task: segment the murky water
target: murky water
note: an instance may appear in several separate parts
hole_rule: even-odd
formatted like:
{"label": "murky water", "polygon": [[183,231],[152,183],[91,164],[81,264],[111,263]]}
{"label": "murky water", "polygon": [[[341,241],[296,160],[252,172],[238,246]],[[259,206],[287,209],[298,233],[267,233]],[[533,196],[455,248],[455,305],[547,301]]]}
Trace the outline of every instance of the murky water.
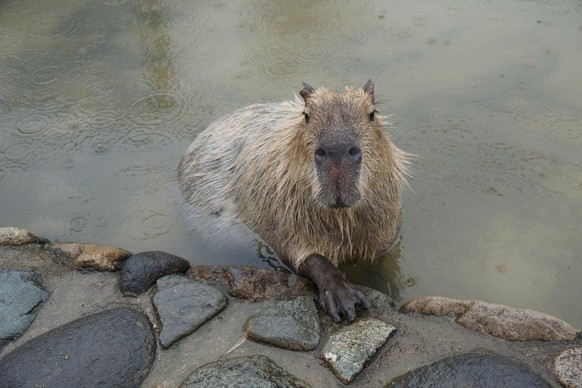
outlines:
{"label": "murky water", "polygon": [[475,299],[544,311],[582,327],[582,72],[582,4],[578,1],[318,1],[173,1],[5,0],[0,2],[0,225],[24,226],[55,241],[83,241],[118,246],[134,251],[157,249],[188,257],[195,263],[230,263],[266,265],[256,254],[266,248],[254,245],[245,250],[220,248],[188,231],[173,202],[176,167],[189,142],[214,118],[251,103],[289,99],[302,88],[301,81],[340,89],[346,83],[361,84],[373,77],[381,113],[394,115],[393,141],[416,156],[410,188],[406,193],[401,245],[372,266],[347,267],[353,280],[390,292],[399,301],[426,294]]}

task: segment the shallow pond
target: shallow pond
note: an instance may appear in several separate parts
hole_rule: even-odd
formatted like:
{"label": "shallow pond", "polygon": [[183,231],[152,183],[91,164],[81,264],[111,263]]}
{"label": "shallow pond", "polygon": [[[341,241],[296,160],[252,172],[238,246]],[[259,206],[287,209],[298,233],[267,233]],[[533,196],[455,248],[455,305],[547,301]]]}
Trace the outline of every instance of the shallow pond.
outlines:
{"label": "shallow pond", "polygon": [[236,250],[190,232],[175,206],[177,162],[193,138],[215,118],[251,103],[289,99],[302,88],[301,81],[336,89],[374,79],[380,113],[392,115],[392,138],[399,147],[416,155],[404,206],[404,221],[400,245],[372,266],[345,267],[353,280],[389,292],[400,303],[420,294],[472,298],[544,311],[582,327],[582,72],[582,4],[578,1],[302,1],[229,1],[19,0],[0,3],[0,225],[25,227],[54,241],[91,242],[122,247],[132,251],[163,250],[189,258],[194,263],[232,263],[265,266],[265,248],[252,243]]}

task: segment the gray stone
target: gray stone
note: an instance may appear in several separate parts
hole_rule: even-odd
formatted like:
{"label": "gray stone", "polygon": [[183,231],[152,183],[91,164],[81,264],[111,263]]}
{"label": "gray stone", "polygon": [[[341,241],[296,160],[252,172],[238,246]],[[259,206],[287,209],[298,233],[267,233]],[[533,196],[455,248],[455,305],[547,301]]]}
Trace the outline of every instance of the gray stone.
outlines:
{"label": "gray stone", "polygon": [[22,334],[30,325],[35,318],[35,314],[31,312],[38,304],[46,300],[49,295],[43,288],[41,282],[40,277],[31,271],[7,270],[0,270],[0,340],[14,339]]}
{"label": "gray stone", "polygon": [[159,337],[162,347],[167,348],[183,337],[192,333],[226,307],[228,302],[225,296],[219,290],[199,282],[191,280],[181,275],[170,275],[157,280],[158,291],[153,298],[153,303],[163,328]]}
{"label": "gray stone", "polygon": [[388,382],[385,387],[500,387],[531,388],[552,386],[527,367],[500,356],[494,355],[472,354],[464,354],[464,355],[449,357],[411,371]]}
{"label": "gray stone", "polygon": [[12,246],[32,244],[39,243],[48,243],[49,241],[43,238],[38,237],[29,231],[24,229],[13,227],[0,227],[0,246]]}
{"label": "gray stone", "polygon": [[391,325],[377,319],[371,318],[367,318],[356,322],[340,329],[336,332],[332,334],[322,349],[323,357],[334,373],[343,383],[348,384],[363,370],[364,366],[386,342],[390,336],[396,329]]}
{"label": "gray stone", "polygon": [[294,350],[313,350],[318,346],[320,335],[320,325],[319,318],[315,304],[312,297],[304,296],[291,301],[284,301],[280,302],[275,306],[250,317],[247,321],[246,326],[249,338],[287,349]]}
{"label": "gray stone", "polygon": [[171,274],[178,273],[186,273],[190,268],[190,263],[186,260],[180,257],[163,252],[157,251],[150,251],[146,252],[141,252],[131,256],[125,261],[120,278],[120,291],[126,295],[138,296],[155,284],[158,279]]}
{"label": "gray stone", "polygon": [[306,382],[290,374],[270,359],[264,356],[256,355],[251,356],[234,358],[221,361],[212,362],[202,366],[191,373],[188,377],[180,386],[182,388],[201,388],[206,387],[210,388],[223,387],[245,387],[262,388],[285,387],[310,387]]}
{"label": "gray stone", "polygon": [[582,347],[577,347],[564,350],[554,359],[553,366],[553,372],[563,386],[570,388],[582,388]]}
{"label": "gray stone", "polygon": [[515,308],[503,305],[489,303],[476,300],[459,300],[433,296],[419,298],[406,303],[399,311],[406,313],[416,312],[428,315],[443,316],[455,316],[457,323],[468,329],[495,336],[503,339],[517,341],[537,340],[548,341],[573,340],[576,336],[576,329],[564,321],[552,316],[532,310]]}
{"label": "gray stone", "polygon": [[116,308],[81,318],[59,327],[34,338],[15,349],[0,360],[0,379],[2,387],[70,387],[101,386],[105,387],[122,386],[139,386],[149,372],[155,357],[156,346],[154,333],[146,316],[138,311],[127,308]]}

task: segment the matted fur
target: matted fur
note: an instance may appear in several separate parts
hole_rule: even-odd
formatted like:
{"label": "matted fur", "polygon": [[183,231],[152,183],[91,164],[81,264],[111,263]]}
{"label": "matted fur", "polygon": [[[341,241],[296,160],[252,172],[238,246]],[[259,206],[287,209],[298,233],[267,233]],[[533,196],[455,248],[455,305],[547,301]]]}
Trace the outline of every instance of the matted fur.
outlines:
{"label": "matted fur", "polygon": [[[254,105],[240,109],[214,122],[196,138],[187,151],[179,166],[179,184],[186,201],[208,214],[240,220],[272,246],[282,259],[297,269],[302,261],[310,255],[317,254],[327,258],[336,265],[347,260],[370,260],[391,246],[399,230],[401,207],[401,190],[405,182],[407,154],[396,147],[387,137],[387,119],[376,114],[374,122],[370,123],[368,119],[369,112],[374,110],[373,98],[362,89],[347,87],[344,93],[334,93],[324,88],[314,91],[309,98],[310,123],[306,124],[304,114],[305,104],[300,100]],[[343,208],[331,208],[319,202],[317,193],[322,188],[315,169],[314,154],[318,138],[326,130],[339,136],[346,131],[358,138],[362,153],[361,168],[357,184],[361,198],[354,206]]]}

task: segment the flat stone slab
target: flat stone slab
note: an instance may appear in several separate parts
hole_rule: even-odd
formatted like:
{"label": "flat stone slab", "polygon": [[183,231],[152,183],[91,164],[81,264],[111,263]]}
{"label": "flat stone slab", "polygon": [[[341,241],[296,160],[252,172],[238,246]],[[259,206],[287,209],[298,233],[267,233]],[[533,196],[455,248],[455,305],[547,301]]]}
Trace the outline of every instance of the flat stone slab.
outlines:
{"label": "flat stone slab", "polygon": [[126,295],[138,296],[154,285],[159,278],[176,273],[186,273],[190,268],[190,263],[186,260],[180,257],[159,251],[149,251],[137,253],[128,258],[125,263],[120,278],[120,291]]}
{"label": "flat stone slab", "polygon": [[101,386],[105,387],[122,386],[139,386],[149,372],[155,357],[156,347],[155,336],[147,317],[139,311],[127,308],[118,308],[90,315],[71,322],[36,337],[20,346],[0,359],[0,380],[4,387],[44,387]]}
{"label": "flat stone slab", "polygon": [[189,276],[193,279],[207,283],[218,288],[233,297],[250,301],[279,300],[288,300],[297,298],[299,296],[313,294],[314,290],[312,283],[305,278],[292,274],[247,266],[194,266],[190,271]]}
{"label": "flat stone slab", "polygon": [[246,323],[246,330],[249,338],[283,348],[293,350],[313,350],[318,346],[320,337],[320,324],[317,309],[312,297],[308,296],[304,296],[291,301],[284,301],[280,302],[275,306],[250,317]]}
{"label": "flat stone slab", "polygon": [[194,388],[239,387],[267,388],[278,387],[295,387],[300,388],[309,386],[306,382],[292,375],[268,358],[264,356],[256,355],[251,356],[241,357],[208,363],[204,365],[192,372],[184,382],[179,386],[182,388]]}
{"label": "flat stone slab", "polygon": [[67,243],[61,243],[57,244],[52,244],[51,248],[62,250],[72,256],[75,260],[74,264],[75,268],[88,268],[100,271],[114,271],[121,268],[124,260],[131,256],[130,252],[122,249],[93,244]]}
{"label": "flat stone slab", "polygon": [[14,246],[31,244],[40,243],[48,243],[49,241],[43,238],[37,236],[25,229],[13,227],[0,227],[0,246]]}
{"label": "flat stone slab", "polygon": [[170,275],[157,280],[158,291],[153,298],[153,303],[163,328],[159,336],[160,344],[166,349],[180,339],[192,333],[226,307],[228,302],[223,293],[212,287],[196,281],[191,280],[181,275]]}
{"label": "flat stone slab", "polygon": [[8,270],[0,270],[0,340],[6,340],[13,339],[19,336],[28,328],[35,318],[35,314],[31,312],[34,308],[42,302],[47,300],[49,295],[42,286],[40,277],[32,271]]}
{"label": "flat stone slab", "polygon": [[570,388],[578,388],[582,387],[582,347],[576,347],[562,351],[554,360],[553,365],[553,372],[563,386]]}
{"label": "flat stone slab", "polygon": [[443,316],[443,315],[456,317],[457,323],[468,329],[508,340],[519,341],[537,340],[548,341],[573,340],[576,336],[576,329],[564,321],[552,316],[537,311],[517,308],[474,300],[460,300],[434,296],[418,298],[408,302],[399,309],[404,313],[414,312],[428,315]]}
{"label": "flat stone slab", "polygon": [[525,366],[514,362],[504,357],[493,355],[487,355],[470,353],[458,356],[449,357],[411,371],[388,382],[385,387],[508,387],[523,388],[550,387],[551,385]]}
{"label": "flat stone slab", "polygon": [[322,350],[323,357],[338,379],[345,384],[349,384],[363,369],[365,364],[369,362],[380,348],[384,345],[390,336],[396,329],[391,325],[383,321],[371,318],[356,321],[356,322],[340,329],[331,335]]}

